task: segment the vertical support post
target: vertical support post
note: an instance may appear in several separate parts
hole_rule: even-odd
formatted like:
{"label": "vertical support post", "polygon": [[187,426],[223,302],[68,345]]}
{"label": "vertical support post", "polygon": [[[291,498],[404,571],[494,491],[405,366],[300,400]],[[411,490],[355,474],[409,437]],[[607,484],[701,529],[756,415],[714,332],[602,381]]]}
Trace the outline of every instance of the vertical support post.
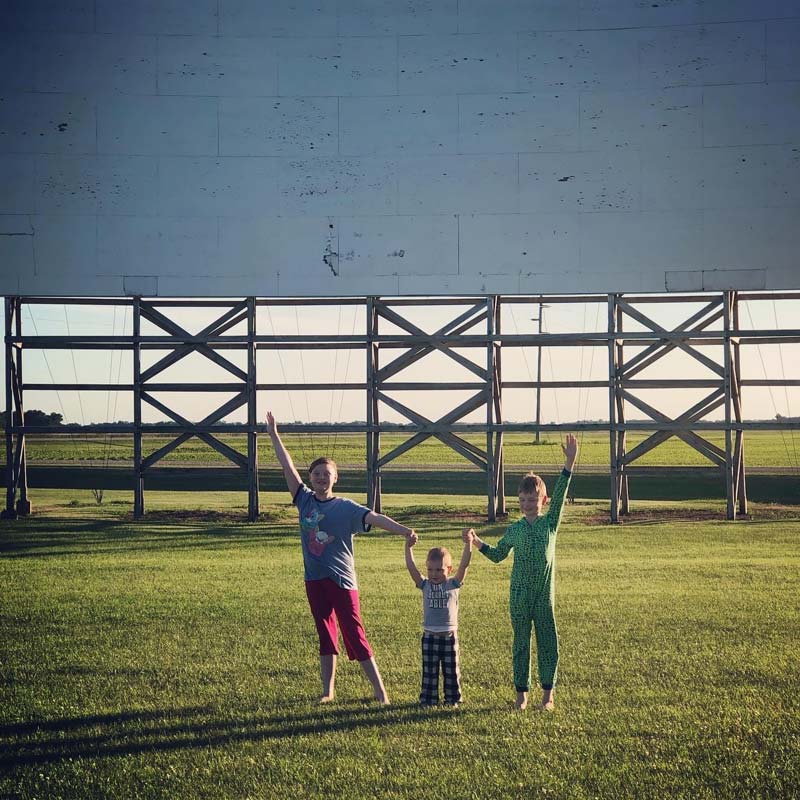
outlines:
{"label": "vertical support post", "polygon": [[142,391],[141,374],[141,297],[135,297],[133,301],[133,349],[132,353],[133,371],[133,402],[134,424],[134,518],[139,520],[144,514],[144,484],[142,470],[142,434],[141,395]]}
{"label": "vertical support post", "polygon": [[[31,505],[28,499],[26,448],[26,440],[24,432],[18,434],[17,445],[17,479],[16,483],[19,490],[20,496],[16,504],[16,509],[18,516],[28,516],[31,511]],[[20,343],[16,348],[15,390],[17,397],[17,408],[18,424],[24,426],[23,363],[23,349]],[[18,338],[22,338],[22,305],[21,298],[17,297],[15,301],[15,331]]]}
{"label": "vertical support post", "polygon": [[616,342],[614,337],[617,316],[616,295],[609,293],[608,298],[607,324],[608,338],[609,428],[610,499],[610,518],[612,523],[617,523],[619,515],[619,478],[618,465],[616,420],[618,371],[616,360]]}
{"label": "vertical support post", "polygon": [[486,307],[487,343],[486,356],[487,360],[486,369],[486,422],[487,426],[486,437],[487,505],[487,518],[490,523],[496,521],[497,501],[497,488],[494,461],[493,433],[491,429],[494,417],[494,385],[495,371],[493,335],[494,335],[496,296],[486,296]]}
{"label": "vertical support post", "polygon": [[[504,471],[504,435],[502,429],[495,434],[495,480],[497,495],[496,506],[498,515],[506,515]],[[502,342],[495,342],[495,365],[494,384],[495,388],[494,395],[495,421],[498,425],[503,425],[502,392]],[[497,295],[495,305],[495,321],[494,325],[496,333],[501,334],[501,318],[502,298]]]}
{"label": "vertical support post", "polygon": [[378,429],[379,419],[377,374],[379,367],[379,347],[375,339],[378,334],[379,317],[376,308],[377,298],[369,296],[366,302],[366,352],[367,362],[366,367],[367,389],[367,435],[366,439],[367,453],[367,505],[375,511],[381,514],[381,481],[379,460],[380,456],[380,433]]}
{"label": "vertical support post", "polygon": [[258,520],[260,510],[259,503],[258,464],[257,403],[257,346],[255,341],[256,331],[256,308],[255,297],[247,297],[247,325],[248,333],[247,356],[247,376],[248,470],[248,521],[253,522]]}
{"label": "vertical support post", "polygon": [[[616,367],[618,379],[616,383],[616,398],[617,406],[616,417],[618,424],[622,426],[617,434],[617,460],[619,471],[620,511],[621,515],[628,515],[630,510],[629,505],[629,491],[626,455],[627,449],[627,433],[625,427],[626,418],[625,413],[625,404],[623,392],[626,377],[624,371],[624,339],[619,338],[616,345]],[[622,332],[624,319],[622,309],[616,303],[616,331]]]}
{"label": "vertical support post", "polygon": [[[747,505],[745,461],[744,454],[744,431],[739,427],[736,432],[735,450],[736,488],[738,500],[738,513],[743,516],[747,516],[748,510]],[[741,387],[741,363],[740,342],[738,336],[733,343],[733,378],[734,408],[737,422],[743,422],[743,413]],[[733,295],[732,316],[733,329],[740,330],[739,309],[739,295],[736,291]]]}
{"label": "vertical support post", "polygon": [[11,339],[13,329],[12,324],[16,298],[5,297],[5,367],[6,401],[5,435],[6,443],[6,505],[2,515],[3,519],[11,519],[16,518],[15,504],[16,496],[16,477],[14,465],[13,436],[14,412],[12,386],[13,350]]}
{"label": "vertical support post", "polygon": [[731,427],[732,417],[732,374],[731,341],[730,331],[732,292],[726,290],[723,294],[723,315],[724,329],[723,333],[724,383],[725,435],[725,460],[726,494],[727,501],[726,510],[727,519],[732,520],[736,518],[736,507],[735,488],[733,470],[732,431]]}

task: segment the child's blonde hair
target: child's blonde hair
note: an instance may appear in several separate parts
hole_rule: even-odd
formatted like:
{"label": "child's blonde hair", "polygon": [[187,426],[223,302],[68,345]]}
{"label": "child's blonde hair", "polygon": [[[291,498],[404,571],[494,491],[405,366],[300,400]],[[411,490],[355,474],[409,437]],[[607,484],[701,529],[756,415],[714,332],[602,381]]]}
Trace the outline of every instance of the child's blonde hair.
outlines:
{"label": "child's blonde hair", "polygon": [[437,562],[441,561],[443,565],[452,559],[451,555],[447,548],[443,547],[432,547],[429,551],[426,557],[426,561],[433,561]]}
{"label": "child's blonde hair", "polygon": [[519,484],[518,494],[535,494],[543,497],[547,497],[547,490],[544,480],[538,475],[531,471],[522,477]]}

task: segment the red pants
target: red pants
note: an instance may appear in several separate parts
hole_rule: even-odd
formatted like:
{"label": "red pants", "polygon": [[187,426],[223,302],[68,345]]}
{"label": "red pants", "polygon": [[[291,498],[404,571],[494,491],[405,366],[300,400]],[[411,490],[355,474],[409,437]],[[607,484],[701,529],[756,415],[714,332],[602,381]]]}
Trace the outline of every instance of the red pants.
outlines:
{"label": "red pants", "polygon": [[349,660],[365,661],[371,658],[373,653],[367,640],[360,614],[359,596],[357,590],[343,589],[330,578],[319,580],[306,581],[305,585],[311,611],[315,621],[320,643],[320,655],[339,655],[337,621]]}

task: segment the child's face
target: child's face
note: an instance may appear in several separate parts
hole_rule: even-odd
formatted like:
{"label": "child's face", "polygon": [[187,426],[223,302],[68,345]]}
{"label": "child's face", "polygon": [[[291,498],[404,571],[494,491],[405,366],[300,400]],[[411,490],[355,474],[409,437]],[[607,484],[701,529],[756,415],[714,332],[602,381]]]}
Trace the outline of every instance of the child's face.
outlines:
{"label": "child's face", "polygon": [[445,582],[448,578],[452,569],[452,565],[449,560],[435,559],[428,559],[426,562],[427,578],[433,584],[440,584]]}
{"label": "child's face", "polygon": [[527,518],[533,518],[539,516],[546,500],[546,496],[538,493],[521,493],[518,495],[521,512]]}
{"label": "child's face", "polygon": [[313,491],[319,495],[326,495],[331,493],[338,478],[336,469],[327,463],[321,463],[314,467],[310,474],[310,480]]}

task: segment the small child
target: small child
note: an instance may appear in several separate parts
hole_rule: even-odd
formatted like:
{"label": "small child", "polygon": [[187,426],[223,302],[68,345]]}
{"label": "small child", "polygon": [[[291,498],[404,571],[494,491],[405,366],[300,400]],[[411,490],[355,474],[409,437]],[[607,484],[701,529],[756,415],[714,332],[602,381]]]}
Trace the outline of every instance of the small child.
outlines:
{"label": "small child", "polygon": [[423,592],[422,673],[421,704],[427,706],[437,705],[439,701],[438,687],[440,666],[443,676],[445,704],[457,707],[462,699],[460,680],[459,647],[457,635],[459,592],[464,580],[471,558],[472,538],[465,529],[463,533],[465,544],[460,564],[454,577],[450,577],[452,570],[452,558],[447,548],[435,547],[429,551],[426,558],[427,579],[422,577],[414,561],[413,548],[419,539],[415,532],[407,538],[405,553],[406,566],[415,584]]}
{"label": "small child", "polygon": [[554,608],[555,542],[564,502],[578,450],[577,439],[570,433],[566,438],[564,469],[556,482],[549,512],[542,515],[542,510],[548,499],[544,480],[530,472],[521,479],[518,494],[523,518],[509,526],[504,535],[494,548],[476,537],[472,528],[464,532],[464,542],[471,538],[473,543],[487,558],[496,563],[505,559],[513,547],[515,553],[510,584],[510,613],[513,631],[513,675],[517,694],[516,709],[526,709],[531,679],[531,627],[535,629],[539,678],[543,692],[540,709],[552,712],[559,654]]}
{"label": "small child", "polygon": [[353,534],[369,531],[373,525],[389,532],[409,537],[414,533],[412,529],[351,500],[334,496],[333,488],[338,479],[338,470],[334,461],[326,457],[316,459],[309,467],[309,488],[302,481],[279,435],[277,423],[272,413],[267,412],[269,434],[294,504],[299,512],[306,592],[319,637],[320,671],[323,689],[320,703],[327,703],[334,699],[338,644],[337,622],[350,660],[357,660],[373,688],[375,697],[381,705],[387,705],[389,700],[363,626],[356,578],[353,545]]}

